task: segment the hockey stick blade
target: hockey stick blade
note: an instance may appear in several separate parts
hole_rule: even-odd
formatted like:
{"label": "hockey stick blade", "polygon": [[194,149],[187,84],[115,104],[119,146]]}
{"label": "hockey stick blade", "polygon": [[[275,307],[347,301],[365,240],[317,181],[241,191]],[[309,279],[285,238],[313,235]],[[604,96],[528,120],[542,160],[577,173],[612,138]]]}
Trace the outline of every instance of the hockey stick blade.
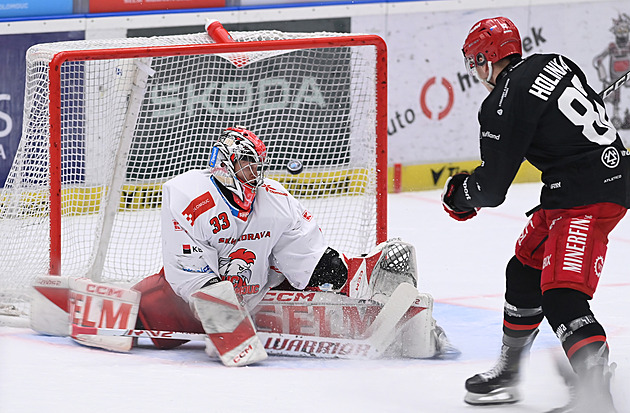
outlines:
{"label": "hockey stick blade", "polygon": [[630,80],[630,71],[627,72],[612,83],[602,91],[598,95],[604,99],[610,95],[612,93],[618,89],[629,80]]}
{"label": "hockey stick blade", "polygon": [[84,335],[91,335],[117,337],[131,337],[140,338],[163,339],[185,340],[196,341],[204,341],[206,334],[198,333],[189,333],[173,331],[161,330],[128,329],[103,328],[80,326],[72,323],[71,328],[71,336]]}
{"label": "hockey stick blade", "polygon": [[[279,356],[309,356],[319,358],[362,359],[373,359],[380,356],[367,339],[359,339],[324,337],[287,334],[268,332],[257,332],[268,354]],[[72,324],[72,335],[91,335],[115,337],[133,337],[140,338],[186,340],[197,342],[204,342],[206,335],[202,333],[189,333],[161,330],[124,329],[85,327]]]}
{"label": "hockey stick blade", "polygon": [[366,339],[371,345],[379,356],[383,355],[387,348],[391,345],[395,338],[395,329],[398,323],[413,304],[418,297],[419,293],[416,287],[408,283],[401,283],[395,290],[390,297],[366,332]]}
{"label": "hockey stick blade", "polygon": [[[298,335],[268,332],[256,332],[262,342],[267,353],[276,356],[309,357],[331,359],[345,359],[362,360],[378,358],[381,354],[368,339],[359,339],[328,337]],[[72,325],[72,335],[91,335],[113,337],[131,337],[140,338],[185,340],[197,342],[204,342],[206,335],[202,333],[189,333],[161,330],[122,329],[87,327]]]}

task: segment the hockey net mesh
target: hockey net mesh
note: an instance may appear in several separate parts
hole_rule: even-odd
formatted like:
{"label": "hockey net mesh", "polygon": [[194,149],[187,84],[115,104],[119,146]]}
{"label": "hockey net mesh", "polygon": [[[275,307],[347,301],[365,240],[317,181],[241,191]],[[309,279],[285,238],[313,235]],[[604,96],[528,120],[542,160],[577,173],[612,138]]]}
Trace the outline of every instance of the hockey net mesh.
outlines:
{"label": "hockey net mesh", "polygon": [[[142,58],[66,61],[61,65],[61,275],[85,276],[93,270],[99,250],[105,256],[97,276],[103,281],[132,283],[160,270],[162,265],[159,215],[163,182],[190,169],[207,167],[211,145],[223,128],[240,124],[255,132],[266,143],[271,162],[270,177],[281,181],[312,213],[332,247],[349,254],[361,254],[376,244],[376,51],[374,46],[333,47],[239,53],[178,55]],[[123,48],[213,43],[205,33],[191,35],[50,43],[33,46],[28,52],[23,133],[15,160],[0,198],[0,313],[28,314],[27,291],[35,276],[48,274],[50,257],[49,64],[57,52],[69,50],[103,50]],[[237,42],[339,36],[333,33],[289,33],[263,31],[230,33]],[[304,171],[297,176],[286,173],[285,164],[296,159],[304,163]],[[133,94],[140,97],[136,117],[130,107]],[[108,223],[106,204],[114,205],[112,221]],[[120,159],[119,151],[129,154]]]}

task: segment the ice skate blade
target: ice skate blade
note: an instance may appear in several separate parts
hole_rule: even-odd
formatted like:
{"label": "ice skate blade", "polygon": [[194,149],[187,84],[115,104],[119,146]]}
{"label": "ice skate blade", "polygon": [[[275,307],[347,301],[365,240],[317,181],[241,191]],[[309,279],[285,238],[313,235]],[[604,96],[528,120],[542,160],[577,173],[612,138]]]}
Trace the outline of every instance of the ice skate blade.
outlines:
{"label": "ice skate blade", "polygon": [[464,401],[471,405],[491,405],[512,404],[521,400],[520,395],[517,388],[513,387],[502,387],[494,390],[488,393],[477,393],[467,392]]}

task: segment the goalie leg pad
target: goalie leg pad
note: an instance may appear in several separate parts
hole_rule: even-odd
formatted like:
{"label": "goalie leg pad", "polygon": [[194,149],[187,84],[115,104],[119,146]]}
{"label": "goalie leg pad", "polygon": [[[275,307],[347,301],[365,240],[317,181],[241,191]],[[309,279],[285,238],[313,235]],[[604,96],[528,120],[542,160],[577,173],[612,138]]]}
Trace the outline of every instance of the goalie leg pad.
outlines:
{"label": "goalie leg pad", "polygon": [[[254,325],[249,314],[240,303],[234,291],[233,283],[226,281],[221,281],[202,288],[192,295],[193,304],[204,330],[208,336],[207,345],[212,345],[217,352],[224,365],[229,366],[244,366],[267,359],[267,354],[262,343],[256,334]],[[214,349],[206,349],[209,354]]]}
{"label": "goalie leg pad", "polygon": [[135,326],[141,294],[131,289],[109,284],[95,282],[85,278],[73,278],[68,281],[70,285],[69,302],[69,314],[71,322],[71,337],[80,344],[115,351],[129,351],[133,344],[133,337],[118,337],[100,336],[92,334],[81,334],[80,331],[92,328],[106,328],[131,329]]}
{"label": "goalie leg pad", "polygon": [[69,336],[68,307],[69,285],[69,278],[66,276],[38,276],[35,281],[31,293],[30,326],[34,331],[42,334],[58,336]]}

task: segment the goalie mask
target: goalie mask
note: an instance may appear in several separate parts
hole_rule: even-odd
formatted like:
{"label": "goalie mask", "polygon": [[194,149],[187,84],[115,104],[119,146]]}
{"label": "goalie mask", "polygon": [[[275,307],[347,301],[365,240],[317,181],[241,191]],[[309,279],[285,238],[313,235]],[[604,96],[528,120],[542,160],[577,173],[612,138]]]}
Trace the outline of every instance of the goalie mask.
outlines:
{"label": "goalie mask", "polygon": [[228,128],[222,132],[218,140],[213,146],[209,165],[213,176],[222,185],[233,193],[233,200],[242,210],[248,210],[253,202],[257,188],[262,185],[268,165],[266,146],[253,132],[239,126]]}
{"label": "goalie mask", "polygon": [[504,58],[515,54],[522,55],[522,50],[521,39],[517,28],[512,21],[504,17],[497,17],[479,21],[471,29],[465,41],[462,51],[464,55],[466,67],[470,75],[474,77],[478,77],[476,69],[479,66],[488,65],[488,75],[486,79],[479,79],[488,85],[493,76],[493,64]]}

